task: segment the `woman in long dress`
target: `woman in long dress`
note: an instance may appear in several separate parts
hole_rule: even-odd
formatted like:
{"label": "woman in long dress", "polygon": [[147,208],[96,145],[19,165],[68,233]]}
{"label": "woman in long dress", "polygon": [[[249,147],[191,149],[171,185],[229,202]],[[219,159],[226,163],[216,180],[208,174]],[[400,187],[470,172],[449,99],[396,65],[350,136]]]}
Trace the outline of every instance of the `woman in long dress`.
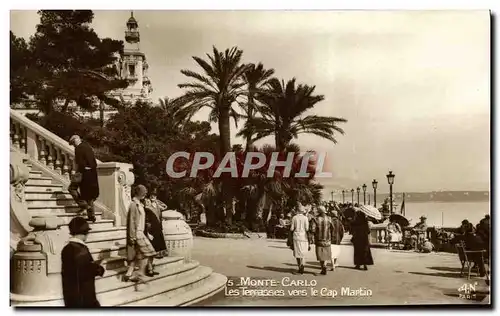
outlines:
{"label": "woman in long dress", "polygon": [[361,264],[364,266],[364,270],[368,270],[367,265],[372,265],[374,264],[370,248],[369,238],[370,230],[366,216],[363,212],[358,211],[352,224],[351,225],[352,239],[352,243],[354,247],[354,262],[356,269],[360,269]]}
{"label": "woman in long dress", "polygon": [[310,249],[310,246],[308,241],[309,221],[305,214],[305,210],[300,204],[296,215],[292,218],[290,230],[292,234],[293,244],[293,254],[296,259],[298,267],[298,272],[303,275],[304,272],[304,258],[306,254]]}
{"label": "woman in long dress", "polygon": [[[160,218],[158,218],[158,208],[155,202],[149,199],[145,199],[145,204],[146,226],[145,233],[152,245],[156,252],[156,258],[161,258],[166,255],[166,249],[167,249],[163,233],[161,218],[161,211],[159,214]],[[151,277],[160,274],[154,270],[153,261],[155,257],[150,257],[147,264],[146,275]]]}
{"label": "woman in long dress", "polygon": [[[128,269],[124,277],[124,281],[144,282],[144,276],[146,273],[146,267],[150,257],[156,256],[156,252],[145,233],[146,225],[146,216],[143,204],[140,202],[147,196],[147,191],[146,187],[142,185],[138,185],[134,189],[132,202],[129,207],[127,218],[127,253]],[[139,266],[139,271],[133,276],[135,266]]]}

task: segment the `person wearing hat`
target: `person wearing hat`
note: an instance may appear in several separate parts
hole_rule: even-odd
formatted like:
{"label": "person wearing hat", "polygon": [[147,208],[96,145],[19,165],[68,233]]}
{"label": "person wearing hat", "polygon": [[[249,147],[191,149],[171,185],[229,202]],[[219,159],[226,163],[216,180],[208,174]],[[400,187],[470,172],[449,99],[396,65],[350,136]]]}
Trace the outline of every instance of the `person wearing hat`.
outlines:
{"label": "person wearing hat", "polygon": [[96,297],[95,280],[95,276],[103,276],[105,269],[93,260],[91,253],[85,243],[90,229],[89,225],[83,217],[75,217],[68,224],[71,237],[61,252],[62,268],[61,272],[62,280],[64,302],[66,307],[86,308],[91,307],[99,307],[100,304]]}
{"label": "person wearing hat", "polygon": [[310,249],[309,241],[308,239],[309,223],[308,219],[305,214],[306,210],[300,203],[297,209],[297,214],[292,218],[291,223],[290,231],[292,235],[293,254],[296,259],[298,267],[298,273],[303,274],[304,272],[304,258],[306,254]]}
{"label": "person wearing hat", "polygon": [[345,231],[344,227],[341,220],[339,219],[337,210],[332,210],[331,215],[331,219],[333,226],[333,234],[331,242],[331,265],[332,263],[331,271],[334,271],[338,264],[337,262],[340,255],[341,249],[340,245],[343,239]]}
{"label": "person wearing hat", "polygon": [[[167,255],[167,249],[163,233],[162,220],[161,214],[162,210],[166,210],[166,206],[160,205],[158,200],[156,200],[156,191],[157,190],[153,189],[149,197],[144,200],[144,207],[146,218],[146,226],[145,233],[154,248],[156,252],[156,258],[161,258]],[[148,261],[146,276],[151,276],[158,275],[158,272],[154,272],[153,260],[154,260],[152,256]]]}
{"label": "person wearing hat", "polygon": [[410,238],[411,238],[413,242],[413,246],[416,251],[420,251],[420,246],[423,242],[425,239],[428,226],[427,225],[426,220],[426,216],[421,216],[420,218],[420,222],[415,225],[412,229],[412,234]]}
{"label": "person wearing hat", "polygon": [[354,251],[354,264],[356,269],[361,269],[361,265],[363,265],[364,270],[368,270],[368,265],[373,265],[374,263],[370,248],[370,244],[369,240],[370,230],[367,218],[365,214],[361,211],[356,211],[354,219],[351,225],[351,231],[352,237],[351,241],[353,245]]}
{"label": "person wearing hat", "polygon": [[[146,229],[146,215],[144,207],[141,201],[147,196],[147,188],[143,185],[139,185],[133,188],[132,198],[127,217],[127,253],[128,269],[124,277],[124,281],[144,282],[144,276],[146,273],[146,268],[148,264],[156,254],[156,251],[145,233]],[[136,266],[139,266],[139,270],[134,276],[133,274]]]}
{"label": "person wearing hat", "polygon": [[69,139],[69,144],[75,147],[75,169],[75,174],[72,176],[71,183],[68,190],[83,212],[85,210],[89,221],[95,222],[96,218],[94,214],[94,201],[99,197],[99,188],[97,170],[97,162],[92,147],[87,143],[82,141],[79,135],[74,135]]}
{"label": "person wearing hat", "polygon": [[332,223],[329,217],[327,216],[325,206],[318,206],[318,216],[312,219],[310,223],[311,227],[311,231],[315,246],[317,260],[320,262],[321,270],[322,275],[327,275],[326,262],[330,261],[332,257],[331,250],[331,242],[334,237],[334,228]]}

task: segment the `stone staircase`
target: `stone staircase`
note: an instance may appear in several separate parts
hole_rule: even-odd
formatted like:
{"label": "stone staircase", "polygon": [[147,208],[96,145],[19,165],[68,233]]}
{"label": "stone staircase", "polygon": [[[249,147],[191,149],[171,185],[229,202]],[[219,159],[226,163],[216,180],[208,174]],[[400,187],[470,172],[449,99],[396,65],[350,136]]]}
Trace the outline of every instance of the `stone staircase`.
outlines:
{"label": "stone staircase", "polygon": [[[190,259],[190,248],[192,244],[192,234],[187,224],[177,219],[170,221],[164,217],[164,234],[171,256],[154,260],[155,270],[161,274],[148,278],[146,284],[137,284],[130,282],[123,282],[122,278],[126,271],[126,227],[117,224],[117,219],[108,219],[100,207],[96,207],[97,222],[90,223],[91,229],[86,243],[95,260],[100,260],[106,271],[104,275],[96,278],[96,286],[97,296],[102,306],[183,306],[193,304],[211,296],[224,289],[227,278]],[[30,231],[28,235],[43,236],[47,235],[52,241],[54,249],[52,255],[47,255],[49,247],[43,244],[40,252],[30,252],[37,242],[29,241],[27,236],[21,236],[25,246],[17,249],[12,258],[11,275],[11,283],[19,285],[11,289],[11,304],[17,306],[64,306],[62,298],[60,264],[57,260],[64,244],[69,237],[67,224],[78,214],[79,209],[66,189],[67,185],[60,183],[59,178],[53,175],[44,168],[37,168],[38,163],[29,157],[29,162],[24,164],[29,171],[28,180],[24,184],[23,208],[13,209],[19,214],[27,210],[30,220],[30,225],[34,227],[36,223],[50,220],[57,223],[57,228]],[[186,227],[190,241],[180,240],[171,227]],[[30,258],[41,253],[45,253],[46,262],[44,267],[43,260]],[[106,195],[107,190],[101,186],[101,195]],[[174,211],[166,211],[171,215],[180,214]],[[18,147],[10,151],[19,151]],[[11,188],[11,202],[13,193]],[[13,213],[11,205],[11,218]]]}

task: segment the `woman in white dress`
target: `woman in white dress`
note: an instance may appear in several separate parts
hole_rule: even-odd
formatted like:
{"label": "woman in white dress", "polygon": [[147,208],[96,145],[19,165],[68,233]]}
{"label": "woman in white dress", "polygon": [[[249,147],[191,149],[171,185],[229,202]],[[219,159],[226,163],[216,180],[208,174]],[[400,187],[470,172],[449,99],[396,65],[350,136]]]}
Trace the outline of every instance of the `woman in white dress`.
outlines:
{"label": "woman in white dress", "polygon": [[305,210],[303,206],[299,204],[298,211],[296,215],[292,218],[290,230],[293,235],[293,254],[297,261],[298,267],[298,272],[303,275],[304,272],[304,258],[306,254],[310,249],[310,246],[308,240],[309,220],[305,214]]}

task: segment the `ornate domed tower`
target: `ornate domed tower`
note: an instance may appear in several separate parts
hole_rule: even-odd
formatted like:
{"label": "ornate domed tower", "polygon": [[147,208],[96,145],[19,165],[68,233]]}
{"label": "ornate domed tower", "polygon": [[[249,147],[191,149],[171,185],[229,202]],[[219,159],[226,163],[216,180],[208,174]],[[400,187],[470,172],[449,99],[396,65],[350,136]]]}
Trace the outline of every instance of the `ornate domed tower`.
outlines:
{"label": "ornate domed tower", "polygon": [[138,21],[135,19],[132,10],[131,15],[126,24],[125,37],[124,51],[119,62],[118,66],[120,77],[127,80],[129,82],[129,86],[125,89],[116,92],[116,96],[121,97],[127,102],[134,102],[139,100],[146,101],[150,100],[150,94],[152,91],[151,83],[147,75],[148,66],[145,55],[140,48],[140,35]]}

